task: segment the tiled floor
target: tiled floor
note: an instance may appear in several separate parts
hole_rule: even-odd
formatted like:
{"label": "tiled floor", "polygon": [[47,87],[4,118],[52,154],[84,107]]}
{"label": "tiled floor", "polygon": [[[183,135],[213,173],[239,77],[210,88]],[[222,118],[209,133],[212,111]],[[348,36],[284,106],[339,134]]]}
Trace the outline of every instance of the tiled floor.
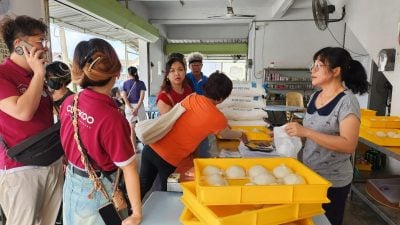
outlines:
{"label": "tiled floor", "polygon": [[[355,194],[353,194],[351,198],[347,200],[346,207],[343,225],[386,225],[387,223],[380,218],[374,211]],[[399,223],[397,224],[400,224],[400,220]]]}

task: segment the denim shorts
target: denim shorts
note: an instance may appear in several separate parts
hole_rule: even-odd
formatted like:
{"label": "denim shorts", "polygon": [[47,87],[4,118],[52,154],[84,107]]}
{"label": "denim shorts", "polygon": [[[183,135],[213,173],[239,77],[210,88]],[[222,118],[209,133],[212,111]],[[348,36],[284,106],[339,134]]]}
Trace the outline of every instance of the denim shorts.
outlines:
{"label": "denim shorts", "polygon": [[[105,225],[97,209],[104,205],[108,202],[102,194],[102,193],[98,191],[94,191],[92,195],[93,199],[89,199],[88,196],[91,191],[93,187],[93,182],[88,178],[83,177],[79,175],[72,173],[72,171],[68,166],[66,173],[66,177],[64,185],[63,196],[63,221],[64,225],[78,225],[82,224],[89,225]],[[113,186],[111,182],[105,177],[102,174],[100,177],[102,183],[111,198]],[[115,179],[116,172],[115,174],[110,175],[113,180]]]}

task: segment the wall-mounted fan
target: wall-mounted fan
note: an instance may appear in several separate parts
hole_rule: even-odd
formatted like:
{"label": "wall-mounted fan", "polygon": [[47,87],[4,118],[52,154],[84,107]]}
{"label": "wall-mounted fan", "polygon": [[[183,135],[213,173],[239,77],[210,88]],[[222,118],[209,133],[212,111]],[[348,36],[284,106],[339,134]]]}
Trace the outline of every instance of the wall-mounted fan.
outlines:
{"label": "wall-mounted fan", "polygon": [[341,19],[330,20],[329,18],[329,14],[333,13],[335,10],[335,6],[333,5],[328,5],[327,0],[313,0],[312,3],[313,18],[318,29],[323,30],[324,30],[328,27],[328,23],[340,21],[344,16],[344,7],[343,10],[343,14]]}
{"label": "wall-mounted fan", "polygon": [[232,2],[234,0],[228,0],[229,4],[227,7],[227,11],[226,14],[222,15],[212,16],[208,16],[208,18],[213,19],[249,19],[255,17],[255,15],[251,15],[235,14],[233,9]]}

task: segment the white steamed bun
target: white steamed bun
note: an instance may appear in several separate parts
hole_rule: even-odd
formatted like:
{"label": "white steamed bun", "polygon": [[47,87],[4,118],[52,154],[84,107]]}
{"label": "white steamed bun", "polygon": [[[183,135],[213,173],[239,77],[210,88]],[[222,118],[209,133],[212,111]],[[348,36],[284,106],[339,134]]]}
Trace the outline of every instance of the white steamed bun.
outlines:
{"label": "white steamed bun", "polygon": [[215,166],[207,165],[207,166],[203,168],[202,173],[202,175],[207,176],[215,174],[220,174],[222,173],[221,169]]}
{"label": "white steamed bun", "polygon": [[248,171],[248,175],[251,177],[253,177],[263,173],[269,173],[267,169],[261,165],[255,165],[251,167],[250,167]]}
{"label": "white steamed bun", "polygon": [[206,177],[206,182],[207,180],[208,185],[213,186],[224,186],[228,185],[228,184],[225,178],[224,178],[219,174],[213,174],[211,175],[210,175]]}
{"label": "white steamed bun", "polygon": [[245,176],[245,171],[241,166],[235,165],[231,165],[233,166],[228,167],[225,172],[227,178],[230,179],[244,178]]}
{"label": "white steamed bun", "polygon": [[268,173],[262,173],[260,174],[256,175],[258,176],[251,177],[251,182],[257,185],[266,185],[275,184],[276,182],[275,177]]}
{"label": "white steamed bun", "polygon": [[283,178],[283,183],[286,184],[304,184],[305,182],[304,178],[301,176],[297,174],[292,173],[287,175]]}
{"label": "white steamed bun", "polygon": [[280,178],[282,178],[291,173],[293,173],[291,169],[286,166],[285,164],[282,164],[278,166],[273,169],[273,173],[275,177]]}

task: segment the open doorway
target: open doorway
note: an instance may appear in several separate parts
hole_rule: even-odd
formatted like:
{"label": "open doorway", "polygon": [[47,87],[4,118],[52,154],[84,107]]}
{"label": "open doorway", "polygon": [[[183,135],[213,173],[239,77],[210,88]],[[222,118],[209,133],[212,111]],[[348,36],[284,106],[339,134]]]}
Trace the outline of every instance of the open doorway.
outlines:
{"label": "open doorway", "polygon": [[368,108],[377,111],[377,115],[382,116],[390,116],[391,107],[392,91],[392,84],[388,81],[383,73],[379,71],[377,65],[373,62],[372,64],[371,83],[370,95],[368,104]]}

